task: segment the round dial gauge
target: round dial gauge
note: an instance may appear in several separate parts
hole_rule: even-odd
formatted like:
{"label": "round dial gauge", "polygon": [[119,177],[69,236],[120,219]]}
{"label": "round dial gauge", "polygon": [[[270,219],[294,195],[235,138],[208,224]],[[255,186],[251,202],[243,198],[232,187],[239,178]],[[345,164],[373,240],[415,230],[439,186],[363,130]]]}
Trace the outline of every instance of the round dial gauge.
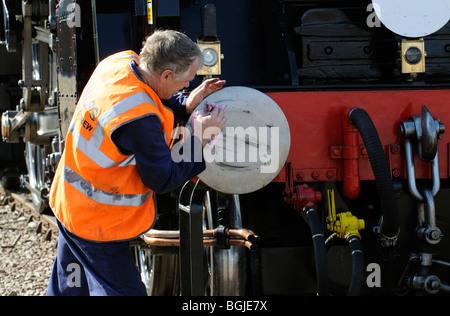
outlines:
{"label": "round dial gauge", "polygon": [[218,54],[214,49],[210,48],[205,48],[207,49],[203,50],[204,60],[204,65],[209,67],[213,66],[217,63],[218,59]]}
{"label": "round dial gauge", "polygon": [[405,52],[405,58],[408,63],[412,65],[414,65],[418,63],[422,60],[422,53],[420,49],[416,47],[409,47]]}

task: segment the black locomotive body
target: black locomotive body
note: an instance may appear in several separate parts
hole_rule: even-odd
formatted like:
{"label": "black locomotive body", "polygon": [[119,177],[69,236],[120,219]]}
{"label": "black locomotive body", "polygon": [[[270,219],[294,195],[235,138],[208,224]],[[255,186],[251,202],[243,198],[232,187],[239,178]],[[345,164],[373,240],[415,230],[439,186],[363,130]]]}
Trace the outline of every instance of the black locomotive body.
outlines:
{"label": "black locomotive body", "polygon": [[[357,285],[353,293],[368,295],[399,295],[419,293],[444,295],[450,293],[450,224],[449,139],[444,130],[450,119],[447,108],[450,92],[450,23],[429,35],[412,38],[391,31],[378,19],[372,1],[315,0],[127,0],[116,2],[102,0],[2,0],[0,19],[0,105],[3,141],[0,145],[0,167],[5,188],[25,187],[30,191],[35,208],[48,213],[48,195],[54,171],[64,148],[64,138],[78,99],[93,70],[102,59],[115,52],[129,50],[139,53],[143,39],[157,29],[169,28],[182,31],[210,53],[214,62],[191,83],[187,93],[207,77],[217,76],[227,80],[227,85],[250,87],[265,93],[276,101],[288,119],[292,137],[289,157],[283,170],[269,185],[254,192],[237,196],[205,188],[203,207],[210,215],[205,225],[212,230],[220,226],[249,227],[261,237],[256,252],[248,252],[240,247],[206,247],[194,255],[204,261],[204,279],[199,285],[180,272],[178,247],[147,246],[140,240],[135,243],[136,262],[151,295],[202,293],[215,295],[314,295],[326,283],[327,292],[337,295],[350,293],[347,288]],[[398,213],[390,218],[383,213],[376,173],[371,167],[370,147],[357,137],[356,144],[345,142],[346,133],[357,132],[354,122],[347,131],[342,117],[348,107],[360,107],[369,113],[378,130],[388,166],[389,179]],[[408,163],[400,126],[411,126],[421,133],[411,138],[414,146],[420,143],[426,121],[435,126],[433,159],[436,155],[440,160],[414,158]],[[176,192],[158,197],[159,215],[157,226],[159,230],[179,230],[179,203],[190,204],[182,194],[191,189],[189,184]],[[363,222],[356,251],[345,239],[335,235],[343,229],[344,213],[349,210]],[[325,258],[318,258],[315,242],[311,237],[312,221],[305,213],[309,201],[319,215],[319,228],[328,240],[323,242]],[[345,179],[356,176],[347,172],[352,160],[359,165],[357,196],[346,193],[354,189]],[[395,234],[380,237],[379,229],[394,217]],[[314,202],[300,196],[304,189],[319,192],[321,198]],[[330,221],[331,208],[338,210],[341,223]],[[319,268],[324,260],[328,271],[324,281]],[[412,194],[411,183],[417,183],[419,195]],[[424,201],[428,187],[433,189],[432,197]],[[349,148],[358,149],[355,157],[351,158]],[[412,47],[406,55],[401,45]],[[428,111],[420,112],[424,104]]]}

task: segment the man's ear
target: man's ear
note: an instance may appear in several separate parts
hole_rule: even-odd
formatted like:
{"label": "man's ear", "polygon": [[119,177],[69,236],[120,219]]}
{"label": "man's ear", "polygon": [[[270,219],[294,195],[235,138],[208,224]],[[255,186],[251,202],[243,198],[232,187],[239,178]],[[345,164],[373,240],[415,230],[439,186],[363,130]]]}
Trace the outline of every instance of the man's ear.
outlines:
{"label": "man's ear", "polygon": [[164,70],[160,77],[161,82],[162,81],[164,81],[168,79],[172,76],[173,76],[173,71],[171,70]]}

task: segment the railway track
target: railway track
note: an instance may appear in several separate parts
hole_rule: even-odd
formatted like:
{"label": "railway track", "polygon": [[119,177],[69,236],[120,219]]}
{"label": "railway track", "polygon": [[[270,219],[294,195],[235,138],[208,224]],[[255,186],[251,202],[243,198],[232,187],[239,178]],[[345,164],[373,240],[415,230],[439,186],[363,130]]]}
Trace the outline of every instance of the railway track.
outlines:
{"label": "railway track", "polygon": [[10,205],[10,207],[14,209],[21,208],[27,218],[28,223],[33,222],[36,224],[31,226],[36,226],[36,233],[43,234],[46,240],[56,239],[58,235],[58,229],[55,217],[47,214],[38,212],[34,206],[29,198],[29,193],[25,192],[7,190],[0,186],[0,191],[1,197],[0,204],[4,206],[5,205]]}
{"label": "railway track", "polygon": [[27,194],[23,192],[11,192],[0,187],[0,296],[41,296],[45,295],[54,260],[56,256],[58,231],[54,217],[37,212],[30,201]]}

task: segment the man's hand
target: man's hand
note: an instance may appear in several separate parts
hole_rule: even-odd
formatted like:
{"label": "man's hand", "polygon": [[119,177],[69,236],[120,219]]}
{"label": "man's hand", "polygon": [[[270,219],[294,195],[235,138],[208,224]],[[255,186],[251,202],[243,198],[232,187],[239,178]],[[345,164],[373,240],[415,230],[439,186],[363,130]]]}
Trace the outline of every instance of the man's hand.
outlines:
{"label": "man's hand", "polygon": [[203,147],[213,138],[219,134],[224,127],[227,120],[224,114],[224,111],[216,107],[214,107],[210,113],[204,114],[199,115],[194,118],[195,122],[193,122],[194,130],[194,135],[201,139]]}
{"label": "man's hand", "polygon": [[212,93],[222,89],[222,88],[226,82],[225,80],[221,80],[218,78],[212,78],[214,79],[209,79],[205,81],[191,92],[186,102],[186,113],[191,114],[195,109],[203,100],[205,98]]}

